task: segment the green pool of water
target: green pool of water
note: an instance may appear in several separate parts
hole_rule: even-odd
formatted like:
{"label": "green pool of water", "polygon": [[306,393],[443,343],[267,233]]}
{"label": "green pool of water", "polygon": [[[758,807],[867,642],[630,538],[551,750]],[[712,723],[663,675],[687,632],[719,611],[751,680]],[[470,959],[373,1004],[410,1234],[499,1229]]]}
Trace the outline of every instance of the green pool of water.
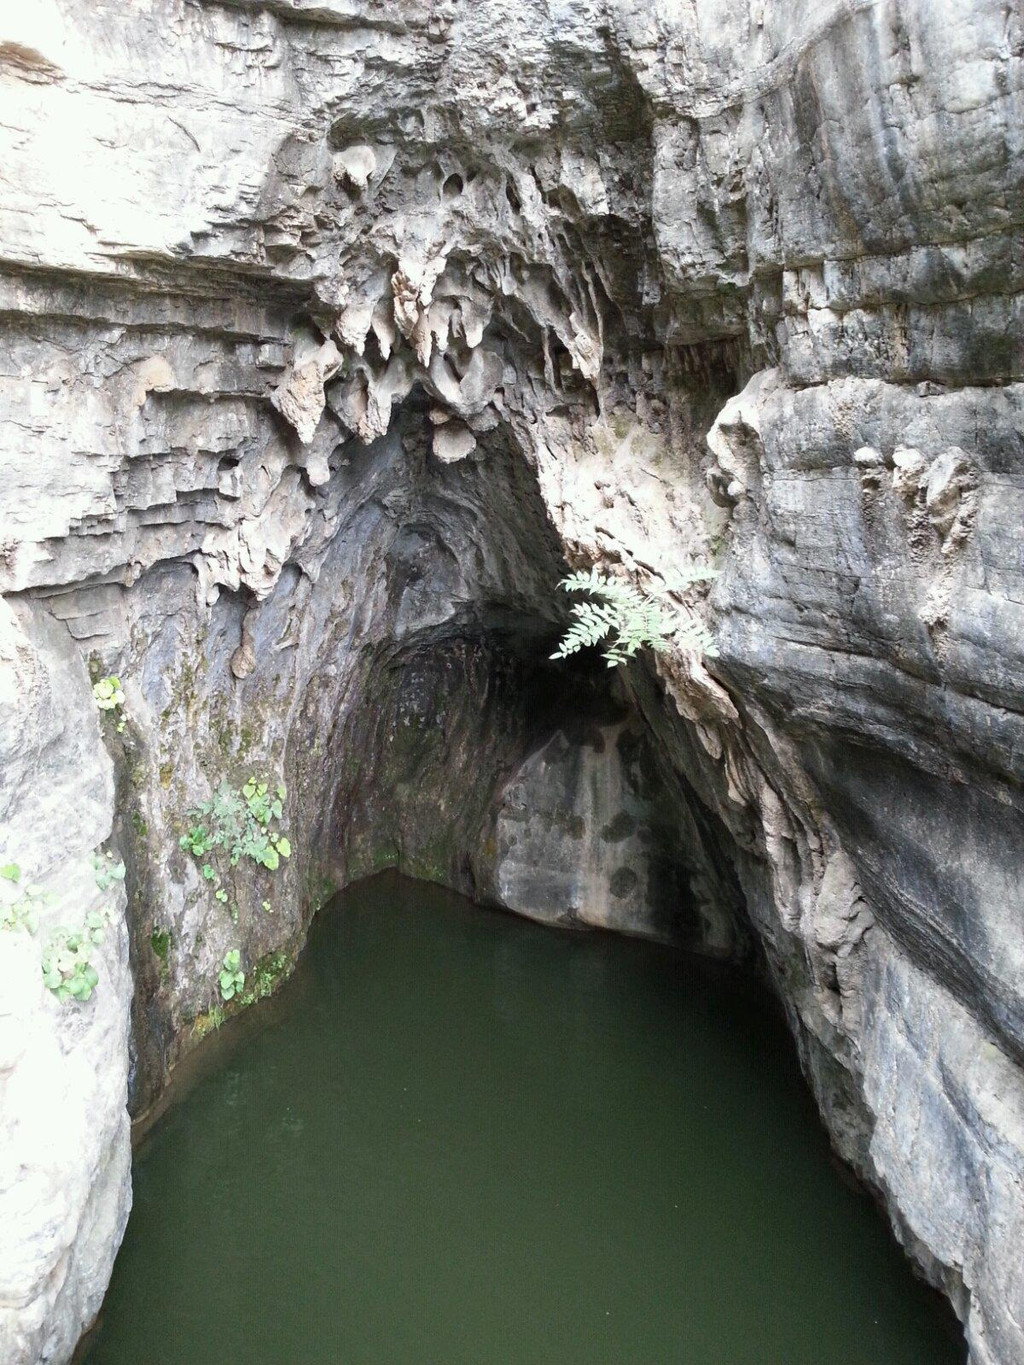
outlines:
{"label": "green pool of water", "polygon": [[478,908],[435,888],[386,876],[349,890],[318,920],[296,976],[264,1013],[220,1034],[202,1075],[156,1128],[135,1160],[135,1205],[88,1365],[952,1365],[964,1356],[936,1299],[914,1279],[871,1203],[838,1173],[798,1072],[789,1039],[761,992],[663,949],[611,937],[562,934]]}

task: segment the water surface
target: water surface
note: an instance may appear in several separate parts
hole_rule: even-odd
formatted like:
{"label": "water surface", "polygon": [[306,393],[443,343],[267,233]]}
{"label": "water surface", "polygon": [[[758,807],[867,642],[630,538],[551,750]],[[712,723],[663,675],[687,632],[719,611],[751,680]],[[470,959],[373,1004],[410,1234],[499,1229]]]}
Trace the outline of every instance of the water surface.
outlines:
{"label": "water surface", "polygon": [[214,1066],[161,1121],[135,1160],[135,1205],[88,1365],[953,1365],[964,1356],[935,1297],[915,1280],[870,1202],[838,1173],[798,1072],[788,1037],[761,992],[664,949],[612,937],[562,934],[477,908],[444,891],[388,876],[351,888],[319,918],[296,976],[262,1017],[218,1038]]}

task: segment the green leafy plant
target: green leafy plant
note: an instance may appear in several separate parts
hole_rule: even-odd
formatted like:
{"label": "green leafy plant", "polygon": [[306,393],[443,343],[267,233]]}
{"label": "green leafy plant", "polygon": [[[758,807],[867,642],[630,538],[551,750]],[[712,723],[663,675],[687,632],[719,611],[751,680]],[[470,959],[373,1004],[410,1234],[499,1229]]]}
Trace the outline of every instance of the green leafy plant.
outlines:
{"label": "green leafy plant", "polygon": [[10,900],[0,895],[0,929],[13,930],[21,929],[33,935],[38,930],[40,908],[54,898],[38,886],[28,883],[21,885],[21,867],[14,862],[0,868],[0,878],[16,888],[15,899]]}
{"label": "green leafy plant", "polygon": [[20,901],[0,907],[0,929],[13,930],[22,929],[32,935],[37,931],[39,923],[38,909],[32,898],[26,897]]}
{"label": "green leafy plant", "polygon": [[[215,847],[211,832],[201,825],[195,825],[189,828],[188,834],[182,836],[179,842],[181,847],[189,851],[198,858],[203,856]],[[195,813],[200,813],[197,807]]]}
{"label": "green leafy plant", "polygon": [[219,975],[219,982],[221,995],[224,1001],[229,1001],[243,990],[246,975],[240,966],[240,950],[234,949],[226,952]]}
{"label": "green leafy plant", "polygon": [[126,870],[124,862],[120,860],[115,861],[112,854],[108,852],[106,854],[92,853],[91,859],[96,885],[101,891],[105,891],[117,883],[124,881]]}
{"label": "green leafy plant", "polygon": [[125,730],[126,716],[124,709],[125,697],[120,679],[114,675],[109,675],[98,680],[93,686],[93,694],[97,707],[102,711],[114,713],[117,717],[116,730],[120,734]]}
{"label": "green leafy plant", "polygon": [[678,581],[656,594],[645,594],[629,584],[613,578],[596,567],[587,572],[576,572],[559,584],[568,593],[587,593],[593,600],[575,603],[571,609],[572,623],[551,659],[564,658],[586,647],[603,645],[603,655],[609,667],[614,667],[634,657],[641,648],[648,647],[658,652],[665,652],[674,646],[713,655],[717,653],[713,638],[701,622],[688,619],[664,600],[665,594],[716,576],[711,568],[690,568],[681,574]]}
{"label": "green leafy plant", "polygon": [[87,914],[85,924],[84,931],[93,945],[100,945],[104,940],[108,919],[109,911],[92,911]]}
{"label": "green leafy plant", "polygon": [[[282,860],[291,856],[291,842],[277,827],[284,817],[285,785],[279,784],[272,792],[267,782],[253,776],[237,791],[227,781],[222,782],[212,799],[189,811],[190,828],[180,839],[180,846],[201,859],[223,850],[232,868],[244,857],[272,871],[277,870]],[[213,862],[206,861],[202,869],[204,878],[219,884],[220,879]],[[225,902],[228,896],[217,891],[217,898]]]}
{"label": "green leafy plant", "polygon": [[99,981],[99,974],[91,962],[92,948],[103,942],[107,921],[106,912],[93,911],[88,913],[81,929],[73,931],[63,927],[56,929],[44,948],[41,965],[44,983],[62,1004],[72,1000],[82,1003],[88,1001]]}

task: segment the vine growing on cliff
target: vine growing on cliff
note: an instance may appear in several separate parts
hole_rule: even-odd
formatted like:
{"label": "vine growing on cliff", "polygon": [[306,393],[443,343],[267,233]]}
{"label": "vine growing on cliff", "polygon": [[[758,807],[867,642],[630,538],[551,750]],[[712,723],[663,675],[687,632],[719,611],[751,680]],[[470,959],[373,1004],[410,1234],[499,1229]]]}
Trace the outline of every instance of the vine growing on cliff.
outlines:
{"label": "vine growing on cliff", "polygon": [[591,600],[575,603],[571,609],[572,623],[551,658],[562,659],[587,647],[603,645],[603,655],[609,668],[625,663],[644,646],[663,653],[674,647],[714,656],[717,652],[713,638],[701,621],[685,616],[664,600],[664,594],[716,576],[716,571],[709,568],[692,567],[682,571],[677,582],[658,594],[641,592],[632,585],[613,578],[600,569],[594,568],[569,575],[559,586],[569,593],[586,593]]}

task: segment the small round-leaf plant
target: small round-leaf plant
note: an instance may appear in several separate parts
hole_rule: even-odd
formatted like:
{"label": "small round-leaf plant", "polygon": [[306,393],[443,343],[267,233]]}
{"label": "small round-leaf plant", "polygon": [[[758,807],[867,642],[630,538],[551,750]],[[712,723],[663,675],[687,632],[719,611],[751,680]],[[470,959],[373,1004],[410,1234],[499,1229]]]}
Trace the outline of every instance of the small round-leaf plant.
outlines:
{"label": "small round-leaf plant", "polygon": [[126,718],[124,710],[125,696],[120,679],[114,675],[109,675],[98,680],[93,686],[93,694],[97,707],[102,711],[113,713],[117,718],[115,727],[118,734],[125,730]]}
{"label": "small round-leaf plant", "polygon": [[81,930],[72,930],[62,927],[55,930],[44,948],[41,965],[44,984],[62,1004],[72,1000],[83,1003],[89,1000],[100,979],[91,961],[92,949],[103,942],[107,920],[106,912],[90,911]]}
{"label": "small round-leaf plant", "polygon": [[603,645],[603,655],[609,668],[629,661],[644,646],[663,653],[674,647],[693,650],[710,657],[718,653],[713,638],[702,622],[686,618],[663,600],[666,594],[717,576],[714,569],[693,566],[681,572],[677,580],[657,593],[643,593],[631,585],[614,578],[597,568],[572,574],[559,584],[568,593],[586,593],[591,600],[575,603],[571,609],[572,623],[551,658],[559,660],[590,646]]}
{"label": "small round-leaf plant", "polygon": [[111,852],[105,854],[95,853],[91,854],[91,862],[97,887],[102,891],[109,890],[111,886],[124,881],[126,873],[126,868],[123,860],[115,860]]}
{"label": "small round-leaf plant", "polygon": [[38,929],[40,908],[54,898],[32,883],[21,884],[22,872],[18,863],[8,863],[0,868],[0,879],[14,889],[15,899],[0,898],[0,929],[13,930],[21,929],[33,935]]}
{"label": "small round-leaf plant", "polygon": [[226,952],[219,974],[219,983],[221,996],[224,1001],[229,1001],[243,990],[245,979],[245,974],[240,965],[240,949],[233,949]]}

